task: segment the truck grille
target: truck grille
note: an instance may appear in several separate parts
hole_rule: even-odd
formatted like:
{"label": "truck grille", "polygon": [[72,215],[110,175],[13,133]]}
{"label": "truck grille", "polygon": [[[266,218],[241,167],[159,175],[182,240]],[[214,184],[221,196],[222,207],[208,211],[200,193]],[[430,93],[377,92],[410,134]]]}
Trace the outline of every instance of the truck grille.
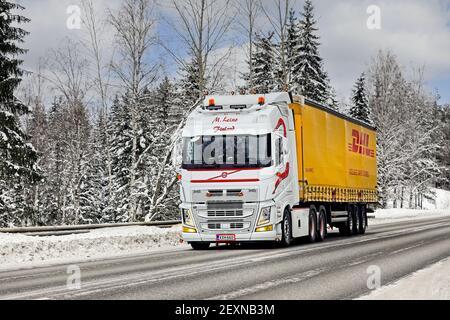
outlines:
{"label": "truck grille", "polygon": [[218,211],[208,210],[208,217],[243,217],[243,210],[226,210]]}
{"label": "truck grille", "polygon": [[[211,199],[205,203],[197,206],[196,214],[197,214],[199,226],[201,232],[210,233],[221,233],[229,231],[233,233],[249,232],[251,230],[255,217],[254,212],[256,211],[253,204],[244,203],[243,201],[216,201]],[[239,190],[231,190],[235,192]]]}
{"label": "truck grille", "polygon": [[208,202],[207,205],[207,216],[215,218],[216,217],[243,217],[244,214],[243,209],[243,203],[241,202]]}

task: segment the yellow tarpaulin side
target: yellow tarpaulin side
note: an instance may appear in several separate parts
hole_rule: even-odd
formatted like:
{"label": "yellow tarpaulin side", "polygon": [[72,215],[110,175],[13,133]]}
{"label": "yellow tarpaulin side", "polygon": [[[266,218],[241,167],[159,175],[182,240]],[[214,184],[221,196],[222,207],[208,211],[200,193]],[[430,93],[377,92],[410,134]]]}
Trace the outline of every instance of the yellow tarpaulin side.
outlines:
{"label": "yellow tarpaulin side", "polygon": [[300,197],[304,201],[351,202],[377,202],[377,197],[376,193],[377,177],[376,142],[376,132],[365,126],[352,122],[330,112],[312,105],[293,103],[290,108],[294,110],[297,139],[297,147],[300,190]]}

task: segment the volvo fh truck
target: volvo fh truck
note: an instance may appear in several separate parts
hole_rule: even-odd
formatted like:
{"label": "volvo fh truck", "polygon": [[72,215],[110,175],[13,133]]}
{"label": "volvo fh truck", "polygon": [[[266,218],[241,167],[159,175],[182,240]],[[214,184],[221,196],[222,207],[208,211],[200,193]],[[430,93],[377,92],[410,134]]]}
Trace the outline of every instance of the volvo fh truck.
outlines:
{"label": "volvo fh truck", "polygon": [[203,104],[190,114],[182,134],[182,163],[179,174],[183,239],[195,249],[206,249],[212,244],[272,241],[288,247],[296,238],[308,237],[311,242],[324,240],[328,229],[337,228],[342,235],[364,234],[368,225],[367,218],[367,205],[377,202],[376,129],[371,126],[304,97],[283,92],[261,95],[207,96]]}

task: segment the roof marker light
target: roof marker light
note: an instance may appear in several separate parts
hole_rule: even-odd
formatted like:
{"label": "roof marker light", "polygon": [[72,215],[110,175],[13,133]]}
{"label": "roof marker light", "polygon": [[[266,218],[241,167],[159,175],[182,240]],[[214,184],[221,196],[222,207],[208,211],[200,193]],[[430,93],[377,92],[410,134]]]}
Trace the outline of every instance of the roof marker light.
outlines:
{"label": "roof marker light", "polygon": [[265,98],[263,97],[259,97],[258,100],[258,104],[262,106],[263,105],[265,104]]}
{"label": "roof marker light", "polygon": [[213,98],[209,99],[209,106],[215,106],[215,100],[216,99]]}

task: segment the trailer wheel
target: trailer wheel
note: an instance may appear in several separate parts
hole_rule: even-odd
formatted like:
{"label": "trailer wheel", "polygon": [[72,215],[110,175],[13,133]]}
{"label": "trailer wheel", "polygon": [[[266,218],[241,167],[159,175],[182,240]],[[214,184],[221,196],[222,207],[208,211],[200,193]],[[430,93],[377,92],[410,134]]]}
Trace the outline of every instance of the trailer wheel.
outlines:
{"label": "trailer wheel", "polygon": [[284,247],[289,247],[292,243],[293,240],[292,235],[292,229],[291,216],[290,212],[288,208],[286,208],[284,212],[282,227],[282,238],[281,245]]}
{"label": "trailer wheel", "polygon": [[353,233],[354,235],[360,234],[361,220],[361,211],[359,205],[353,205],[354,226]]}
{"label": "trailer wheel", "polygon": [[324,206],[320,206],[319,212],[318,225],[317,241],[321,242],[325,240],[327,232],[327,231],[326,210]]}
{"label": "trailer wheel", "polygon": [[364,234],[366,233],[367,223],[367,212],[366,205],[361,205],[359,210],[360,214],[360,220],[359,233],[363,235]]}
{"label": "trailer wheel", "polygon": [[317,210],[315,206],[314,205],[310,207],[309,218],[309,232],[308,234],[309,242],[313,243],[314,242],[317,240]]}
{"label": "trailer wheel", "polygon": [[190,244],[194,251],[195,250],[205,250],[209,248],[210,244],[211,243],[201,242],[191,242]]}
{"label": "trailer wheel", "polygon": [[348,210],[348,215],[347,222],[345,228],[345,235],[350,236],[351,236],[354,234],[355,224],[354,207],[353,205],[349,205]]}

